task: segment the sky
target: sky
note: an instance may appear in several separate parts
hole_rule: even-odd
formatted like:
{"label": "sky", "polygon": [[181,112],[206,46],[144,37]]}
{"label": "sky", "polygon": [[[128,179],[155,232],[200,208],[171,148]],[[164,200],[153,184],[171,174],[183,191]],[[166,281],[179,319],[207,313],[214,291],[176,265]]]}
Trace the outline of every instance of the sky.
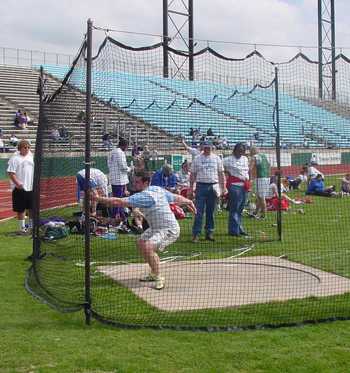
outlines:
{"label": "sky", "polygon": [[[110,29],[155,34],[162,34],[162,0],[15,0],[0,0],[0,48],[15,48],[45,51],[54,53],[75,55],[86,31],[86,20],[91,17],[95,26],[106,27]],[[254,48],[254,44],[275,44],[303,46],[317,46],[317,0],[194,0],[194,38],[211,41],[207,42],[198,42],[196,48],[200,48],[208,45],[230,57],[242,57]],[[342,51],[350,56],[350,34],[347,19],[350,12],[350,0],[335,0],[336,28],[336,47],[349,48]],[[278,62],[288,59],[300,51],[315,57],[317,49],[262,47],[255,47],[268,58]],[[109,32],[110,36],[125,43],[137,46],[150,44],[160,41],[160,37],[138,36],[114,32]],[[93,34],[95,50],[106,34],[100,31]],[[244,43],[252,43],[248,46],[225,43],[214,43],[213,40]],[[174,0],[173,8],[181,10],[181,0]],[[170,36],[175,33],[171,29]]]}

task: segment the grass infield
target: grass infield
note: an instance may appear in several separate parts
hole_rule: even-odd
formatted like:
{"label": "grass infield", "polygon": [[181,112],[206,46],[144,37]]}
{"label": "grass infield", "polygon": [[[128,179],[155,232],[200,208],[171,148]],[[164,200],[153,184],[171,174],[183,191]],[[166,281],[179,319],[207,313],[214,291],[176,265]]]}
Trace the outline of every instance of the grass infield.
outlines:
{"label": "grass infield", "polygon": [[[85,326],[83,313],[61,314],[36,301],[27,294],[23,286],[24,276],[29,263],[24,260],[31,250],[31,240],[25,237],[14,237],[9,234],[16,229],[16,222],[11,220],[0,224],[0,292],[1,296],[0,343],[0,372],[95,372],[282,372],[347,372],[350,368],[348,357],[349,352],[350,322],[338,322],[292,328],[231,333],[214,333],[138,330],[123,330],[107,327],[94,321],[90,327]],[[259,255],[270,255],[285,254],[293,260],[350,277],[348,256],[350,199],[316,199],[314,204],[305,206],[305,214],[289,213],[284,216],[284,236],[282,244],[275,240],[259,243]],[[324,301],[323,307],[312,312],[321,312],[332,310],[332,305],[344,304],[344,315],[349,313],[349,302],[342,295],[340,304],[333,297]],[[292,307],[292,316],[296,319],[315,305],[311,300]],[[190,232],[184,229],[184,235],[172,251],[186,250]],[[130,242],[130,256],[133,251],[133,242]],[[105,259],[108,259],[108,250],[104,250]],[[205,316],[210,317],[210,311]]]}

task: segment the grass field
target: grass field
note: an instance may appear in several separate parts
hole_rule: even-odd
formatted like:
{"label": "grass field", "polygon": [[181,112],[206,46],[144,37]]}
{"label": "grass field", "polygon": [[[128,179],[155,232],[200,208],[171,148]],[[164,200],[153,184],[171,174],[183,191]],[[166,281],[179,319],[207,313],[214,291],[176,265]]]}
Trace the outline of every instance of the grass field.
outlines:
{"label": "grass field", "polygon": [[[125,330],[107,327],[95,321],[89,327],[85,326],[83,313],[61,314],[36,301],[25,292],[23,285],[26,270],[30,264],[23,259],[31,252],[31,240],[25,237],[14,237],[9,233],[16,229],[16,222],[12,220],[0,225],[0,280],[1,307],[0,372],[87,372],[91,373],[124,372],[346,372],[350,370],[349,353],[350,322],[335,322],[301,327],[239,332],[233,333],[225,332],[209,333],[201,332],[138,330]],[[305,206],[305,214],[291,212],[284,215],[284,236],[282,244],[274,239],[269,241],[257,240],[258,236],[252,238],[258,247],[254,255],[285,255],[294,260],[350,277],[348,248],[349,234],[350,199],[315,199],[314,204]],[[344,296],[338,298],[332,297],[321,302],[316,299],[278,306],[280,317],[286,314],[297,320],[310,313],[317,318],[336,312],[338,316],[349,315],[349,299]],[[190,231],[184,227],[182,239],[170,249],[175,253],[196,251],[188,243]],[[111,295],[110,287],[103,288],[98,277],[94,285],[100,290],[96,294],[100,302]],[[133,238],[125,235],[125,240],[130,240],[129,244],[123,243],[124,258],[128,252],[130,261],[136,259],[133,246]],[[273,225],[274,219],[271,215],[266,222],[247,221],[247,230],[259,232],[258,224]],[[104,244],[104,249],[100,254],[96,245],[94,259],[102,253],[104,260],[111,260],[112,251]],[[220,255],[226,255],[231,251],[233,243],[222,240],[221,245]],[[264,319],[278,317],[271,307],[260,313]],[[200,248],[205,257],[213,257],[213,253],[202,242]],[[224,217],[217,224],[224,234]],[[146,310],[145,305],[139,305],[141,313]],[[242,313],[248,318],[250,309]],[[101,311],[106,312],[108,306],[103,306]],[[211,318],[210,311],[204,315]],[[63,255],[66,246],[62,244]],[[61,280],[58,275],[54,281]]]}
{"label": "grass field", "polygon": [[83,313],[61,314],[36,301],[25,292],[23,282],[28,263],[23,259],[31,252],[31,241],[23,237],[12,237],[7,234],[16,228],[14,220],[0,224],[0,282],[1,308],[0,331],[0,373],[57,373],[162,372],[331,372],[348,372],[350,368],[349,357],[350,322],[335,322],[301,327],[231,333],[216,333],[139,330],[123,330],[104,326],[94,321],[89,328],[84,325]]}

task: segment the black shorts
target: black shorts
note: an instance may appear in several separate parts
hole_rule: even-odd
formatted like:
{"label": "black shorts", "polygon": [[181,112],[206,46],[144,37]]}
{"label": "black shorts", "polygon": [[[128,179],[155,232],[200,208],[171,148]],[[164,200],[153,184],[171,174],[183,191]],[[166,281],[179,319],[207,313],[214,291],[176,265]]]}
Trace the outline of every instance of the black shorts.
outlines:
{"label": "black shorts", "polygon": [[33,192],[31,191],[26,191],[22,189],[19,189],[15,188],[12,193],[12,197],[13,211],[16,212],[21,213],[25,211],[26,209],[31,210],[32,208],[32,204]]}

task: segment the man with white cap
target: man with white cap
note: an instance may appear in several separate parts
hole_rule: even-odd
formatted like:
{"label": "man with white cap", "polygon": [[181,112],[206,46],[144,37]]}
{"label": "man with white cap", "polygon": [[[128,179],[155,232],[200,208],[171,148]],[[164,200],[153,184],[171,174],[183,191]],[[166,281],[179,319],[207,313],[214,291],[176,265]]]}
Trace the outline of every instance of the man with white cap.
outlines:
{"label": "man with white cap", "polygon": [[203,152],[194,159],[191,166],[190,187],[191,194],[195,193],[195,203],[197,211],[192,230],[192,242],[198,242],[202,227],[202,223],[204,212],[206,216],[205,230],[206,234],[205,238],[210,241],[214,241],[213,233],[214,231],[214,213],[218,198],[226,192],[224,170],[222,161],[219,156],[212,152],[212,144],[206,141],[201,144]]}

